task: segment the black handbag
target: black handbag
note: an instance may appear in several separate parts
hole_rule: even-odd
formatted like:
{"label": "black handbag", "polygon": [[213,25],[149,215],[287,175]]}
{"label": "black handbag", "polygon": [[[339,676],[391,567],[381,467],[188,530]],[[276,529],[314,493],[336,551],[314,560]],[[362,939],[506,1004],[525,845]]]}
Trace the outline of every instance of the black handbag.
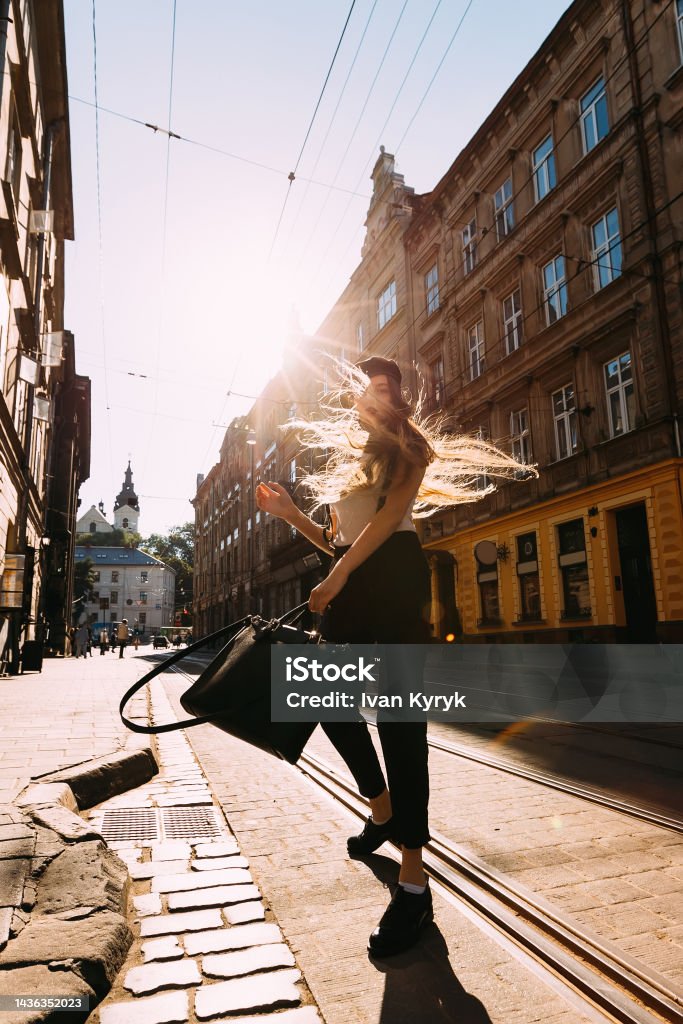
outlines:
{"label": "black handbag", "polygon": [[[134,684],[122,697],[119,709],[122,721],[132,731],[149,734],[168,732],[210,722],[220,729],[291,763],[296,762],[316,726],[314,722],[271,722],[271,644],[285,644],[320,643],[318,634],[305,631],[296,624],[306,611],[307,602],[285,613],[280,619],[265,620],[258,616],[248,616],[200,640],[162,662]],[[157,675],[195,651],[231,634],[230,639],[187,691],[180,698],[181,705],[193,718],[161,725],[142,725],[125,717],[124,709],[131,697]]]}

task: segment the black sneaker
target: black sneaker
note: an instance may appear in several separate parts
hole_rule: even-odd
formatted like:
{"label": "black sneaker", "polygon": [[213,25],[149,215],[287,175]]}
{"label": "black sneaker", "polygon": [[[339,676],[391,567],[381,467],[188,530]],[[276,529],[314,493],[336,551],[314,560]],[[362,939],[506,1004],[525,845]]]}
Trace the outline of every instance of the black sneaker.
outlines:
{"label": "black sneaker", "polygon": [[433,908],[431,892],[428,885],[423,894],[414,894],[407,891],[399,884],[387,909],[384,913],[378,925],[369,938],[368,949],[372,955],[379,958],[398,954],[410,948],[417,942],[420,932],[425,926],[433,921]]}
{"label": "black sneaker", "polygon": [[357,835],[348,838],[347,845],[349,856],[356,857],[371,854],[392,837],[393,818],[380,825],[374,824],[371,816],[367,819],[362,831]]}

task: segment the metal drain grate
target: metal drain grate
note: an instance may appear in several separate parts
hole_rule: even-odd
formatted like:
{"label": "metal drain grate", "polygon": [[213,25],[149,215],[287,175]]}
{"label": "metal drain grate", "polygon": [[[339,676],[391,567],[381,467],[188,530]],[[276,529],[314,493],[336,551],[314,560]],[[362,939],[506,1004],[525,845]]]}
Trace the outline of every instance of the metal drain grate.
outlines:
{"label": "metal drain grate", "polygon": [[220,836],[222,832],[214,809],[210,807],[179,807],[165,809],[161,811],[164,835],[168,839],[197,839],[214,838]]}
{"label": "metal drain grate", "polygon": [[152,808],[123,808],[104,811],[101,825],[99,830],[106,841],[111,842],[136,842],[159,839],[159,824],[156,810]]}

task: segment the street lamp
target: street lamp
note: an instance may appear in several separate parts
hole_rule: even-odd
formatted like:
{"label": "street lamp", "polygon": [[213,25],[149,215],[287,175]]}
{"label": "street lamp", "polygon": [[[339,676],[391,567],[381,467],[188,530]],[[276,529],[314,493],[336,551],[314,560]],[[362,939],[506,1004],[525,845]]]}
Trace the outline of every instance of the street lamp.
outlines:
{"label": "street lamp", "polygon": [[252,610],[254,613],[258,610],[254,607],[253,595],[254,587],[254,577],[255,567],[254,563],[255,549],[254,541],[255,531],[255,502],[254,479],[254,453],[257,439],[256,433],[253,429],[249,429],[248,432],[246,442],[250,449],[250,520],[249,555],[249,599],[252,606]]}

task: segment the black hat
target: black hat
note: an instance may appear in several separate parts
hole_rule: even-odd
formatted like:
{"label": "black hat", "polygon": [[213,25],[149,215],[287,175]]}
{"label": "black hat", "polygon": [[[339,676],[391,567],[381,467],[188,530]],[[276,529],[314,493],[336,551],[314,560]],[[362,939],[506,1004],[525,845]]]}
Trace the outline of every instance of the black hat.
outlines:
{"label": "black hat", "polygon": [[356,363],[357,367],[362,371],[370,378],[380,375],[384,375],[394,378],[400,386],[401,385],[402,377],[398,364],[393,360],[378,356],[373,356]]}

